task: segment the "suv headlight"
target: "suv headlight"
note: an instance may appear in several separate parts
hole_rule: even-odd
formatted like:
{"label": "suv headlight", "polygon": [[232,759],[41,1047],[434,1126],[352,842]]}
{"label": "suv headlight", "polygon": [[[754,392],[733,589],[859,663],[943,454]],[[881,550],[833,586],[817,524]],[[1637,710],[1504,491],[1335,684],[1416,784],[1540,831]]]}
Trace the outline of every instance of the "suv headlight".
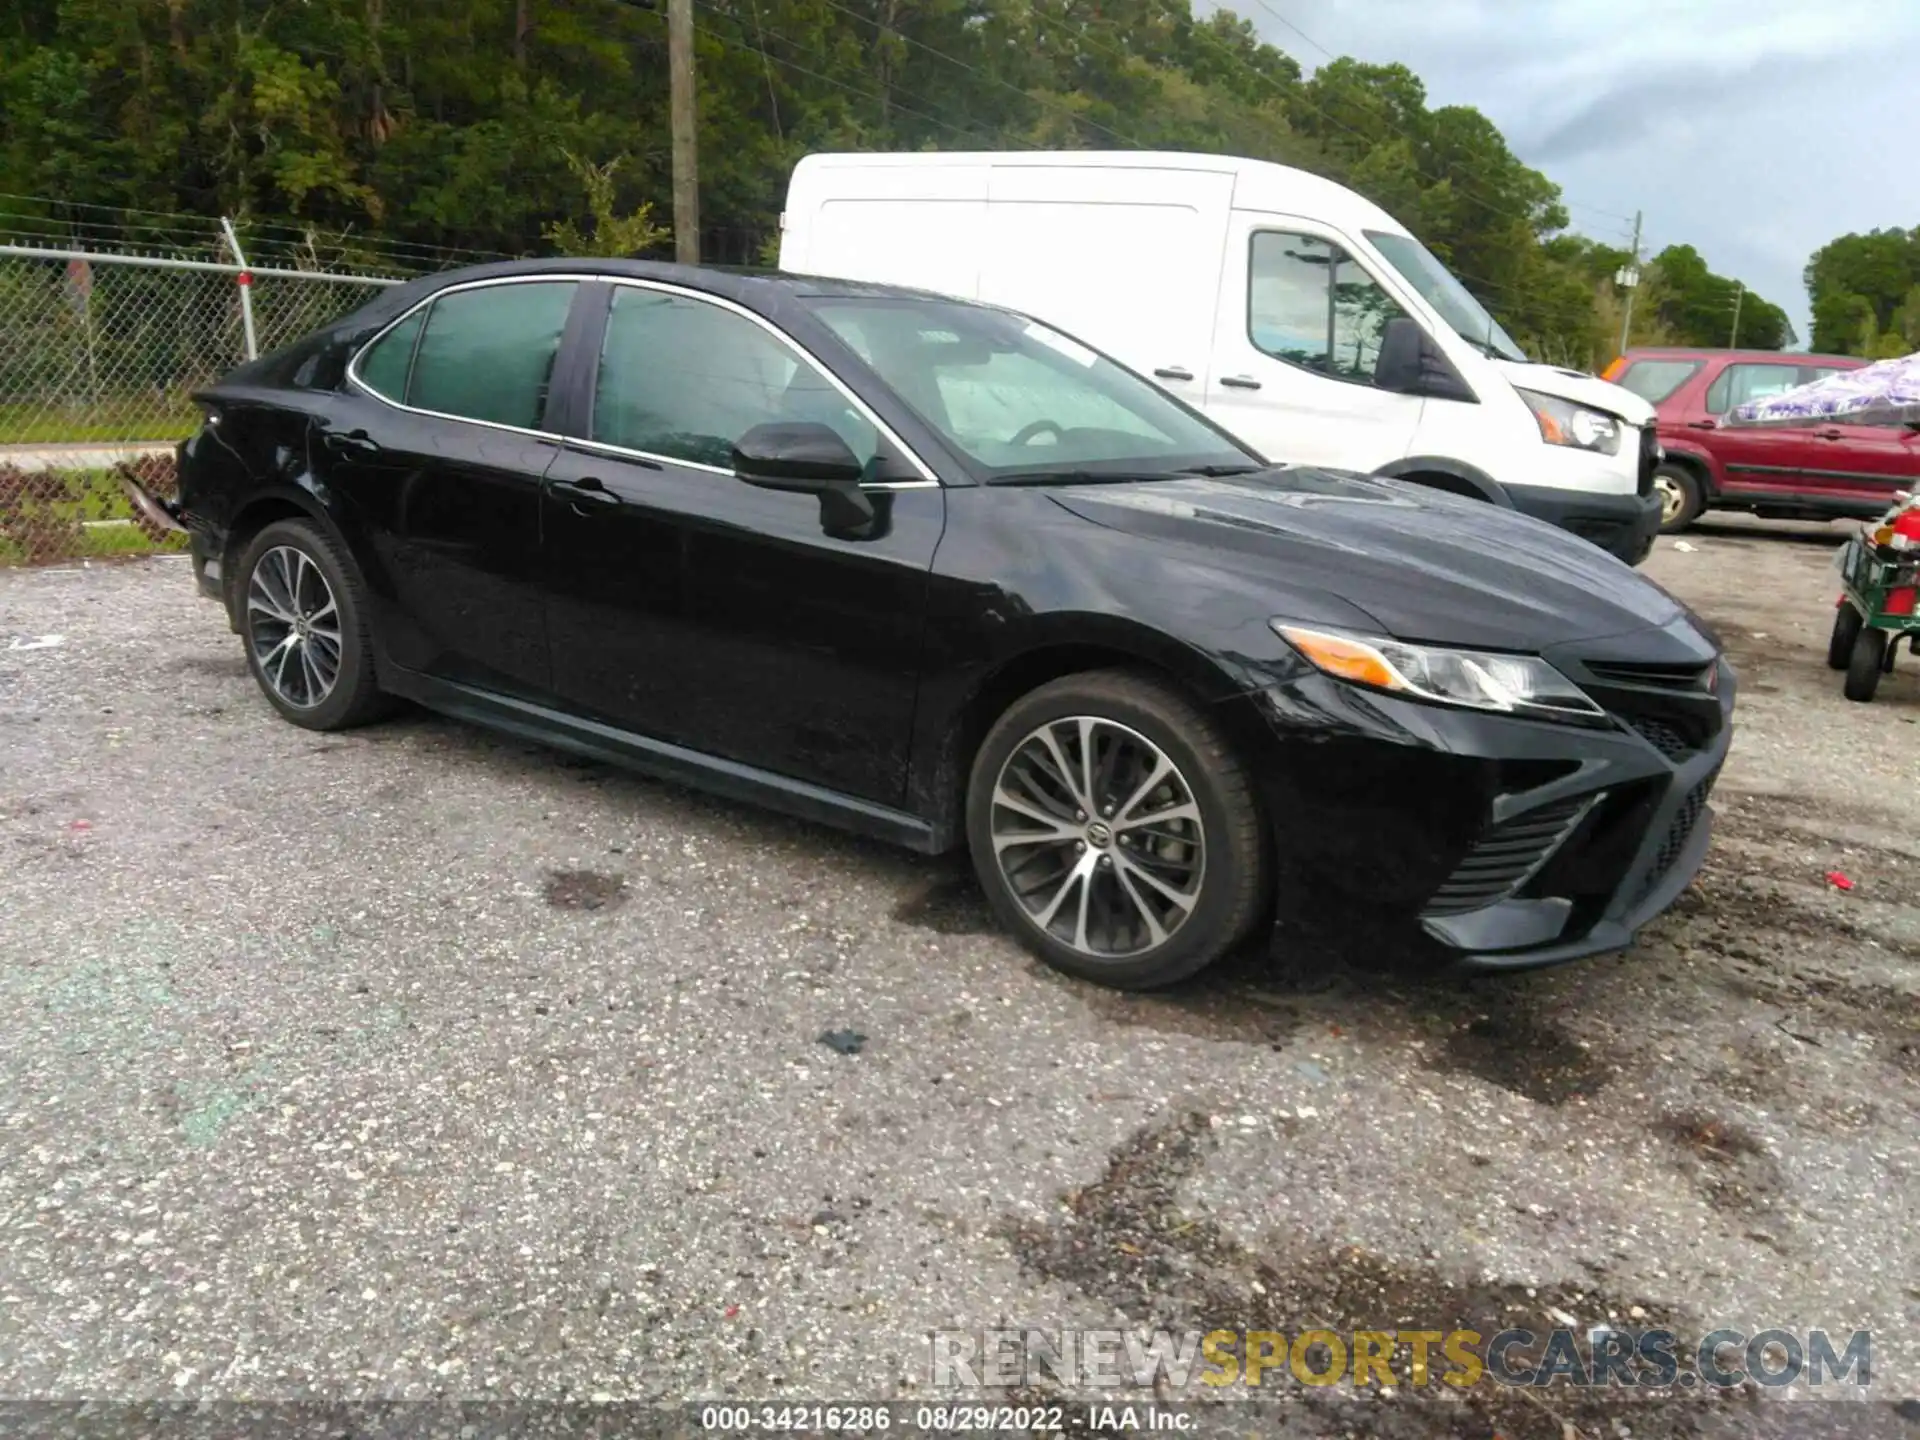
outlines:
{"label": "suv headlight", "polygon": [[1392,639],[1299,626],[1275,619],[1271,628],[1324,674],[1352,683],[1429,702],[1529,717],[1591,724],[1607,722],[1606,712],[1549,663],[1540,657],[1411,644]]}
{"label": "suv headlight", "polygon": [[1624,425],[1617,417],[1561,398],[1519,388],[1518,393],[1533,412],[1544,443],[1586,450],[1605,455],[1613,455],[1619,452]]}

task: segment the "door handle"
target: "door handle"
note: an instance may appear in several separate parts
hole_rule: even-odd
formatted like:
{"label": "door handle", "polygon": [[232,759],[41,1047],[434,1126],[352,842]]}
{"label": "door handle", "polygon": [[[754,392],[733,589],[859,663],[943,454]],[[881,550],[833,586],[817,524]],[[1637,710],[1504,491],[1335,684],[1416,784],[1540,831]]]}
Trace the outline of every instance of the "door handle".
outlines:
{"label": "door handle", "polygon": [[336,453],[346,454],[350,453],[367,454],[379,453],[381,446],[371,438],[365,430],[356,428],[345,432],[324,428],[321,433],[323,445]]}
{"label": "door handle", "polygon": [[1219,381],[1223,387],[1251,390],[1257,390],[1261,388],[1261,382],[1250,377],[1244,376],[1226,376]]}
{"label": "door handle", "polygon": [[1845,432],[1837,427],[1829,427],[1816,432],[1818,438],[1831,441],[1837,441],[1845,438]]}
{"label": "door handle", "polygon": [[576,514],[587,515],[592,509],[617,505],[621,502],[618,496],[606,488],[597,477],[587,476],[575,481],[564,481],[554,482],[551,487],[554,494],[567,500]]}
{"label": "door handle", "polygon": [[1712,418],[1703,418],[1687,422],[1689,428],[1705,430],[1718,429],[1718,421]]}
{"label": "door handle", "polygon": [[1155,377],[1163,379],[1186,382],[1192,381],[1194,377],[1192,373],[1183,367],[1175,366],[1156,368],[1153,372]]}

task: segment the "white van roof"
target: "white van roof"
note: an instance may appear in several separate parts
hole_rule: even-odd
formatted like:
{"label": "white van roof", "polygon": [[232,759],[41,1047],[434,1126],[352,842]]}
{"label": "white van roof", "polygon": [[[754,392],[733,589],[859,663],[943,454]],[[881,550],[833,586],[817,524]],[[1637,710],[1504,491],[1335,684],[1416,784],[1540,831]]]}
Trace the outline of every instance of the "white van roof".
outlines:
{"label": "white van roof", "polygon": [[1259,160],[1190,152],[1074,151],[817,153],[804,157],[795,168],[794,179],[815,168],[1056,167],[1161,170],[1225,174],[1234,177],[1233,206],[1240,209],[1315,217],[1347,229],[1382,229],[1403,235],[1407,229],[1375,204],[1338,183],[1308,171]]}

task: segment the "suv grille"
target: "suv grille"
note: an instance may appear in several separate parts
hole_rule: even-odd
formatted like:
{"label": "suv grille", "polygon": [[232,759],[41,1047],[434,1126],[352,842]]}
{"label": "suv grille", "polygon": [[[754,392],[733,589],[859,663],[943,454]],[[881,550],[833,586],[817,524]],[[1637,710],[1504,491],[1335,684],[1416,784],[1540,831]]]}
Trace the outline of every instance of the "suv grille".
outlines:
{"label": "suv grille", "polygon": [[1556,802],[1524,813],[1486,832],[1424,907],[1427,915],[1452,915],[1476,910],[1508,898],[1547,862],[1601,796],[1589,795]]}
{"label": "suv grille", "polygon": [[1719,773],[1717,768],[1690,791],[1670,825],[1635,902],[1640,903],[1664,879],[1681,857],[1707,803],[1710,793]]}

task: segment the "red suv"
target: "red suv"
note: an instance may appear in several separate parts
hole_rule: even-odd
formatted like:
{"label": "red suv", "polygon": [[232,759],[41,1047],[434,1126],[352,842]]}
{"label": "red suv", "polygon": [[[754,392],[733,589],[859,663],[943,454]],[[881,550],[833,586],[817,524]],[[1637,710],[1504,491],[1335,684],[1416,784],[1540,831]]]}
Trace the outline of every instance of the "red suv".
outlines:
{"label": "red suv", "polygon": [[1681,530],[1708,508],[1749,510],[1765,518],[1820,519],[1879,516],[1892,502],[1894,492],[1920,484],[1920,432],[1897,426],[1819,422],[1780,428],[1728,427],[1723,419],[1734,407],[1867,363],[1859,358],[1762,351],[1649,348],[1630,350],[1611,365],[1603,376],[1642,396],[1657,408],[1657,434],[1666,454],[1654,477],[1662,499],[1662,534]]}

